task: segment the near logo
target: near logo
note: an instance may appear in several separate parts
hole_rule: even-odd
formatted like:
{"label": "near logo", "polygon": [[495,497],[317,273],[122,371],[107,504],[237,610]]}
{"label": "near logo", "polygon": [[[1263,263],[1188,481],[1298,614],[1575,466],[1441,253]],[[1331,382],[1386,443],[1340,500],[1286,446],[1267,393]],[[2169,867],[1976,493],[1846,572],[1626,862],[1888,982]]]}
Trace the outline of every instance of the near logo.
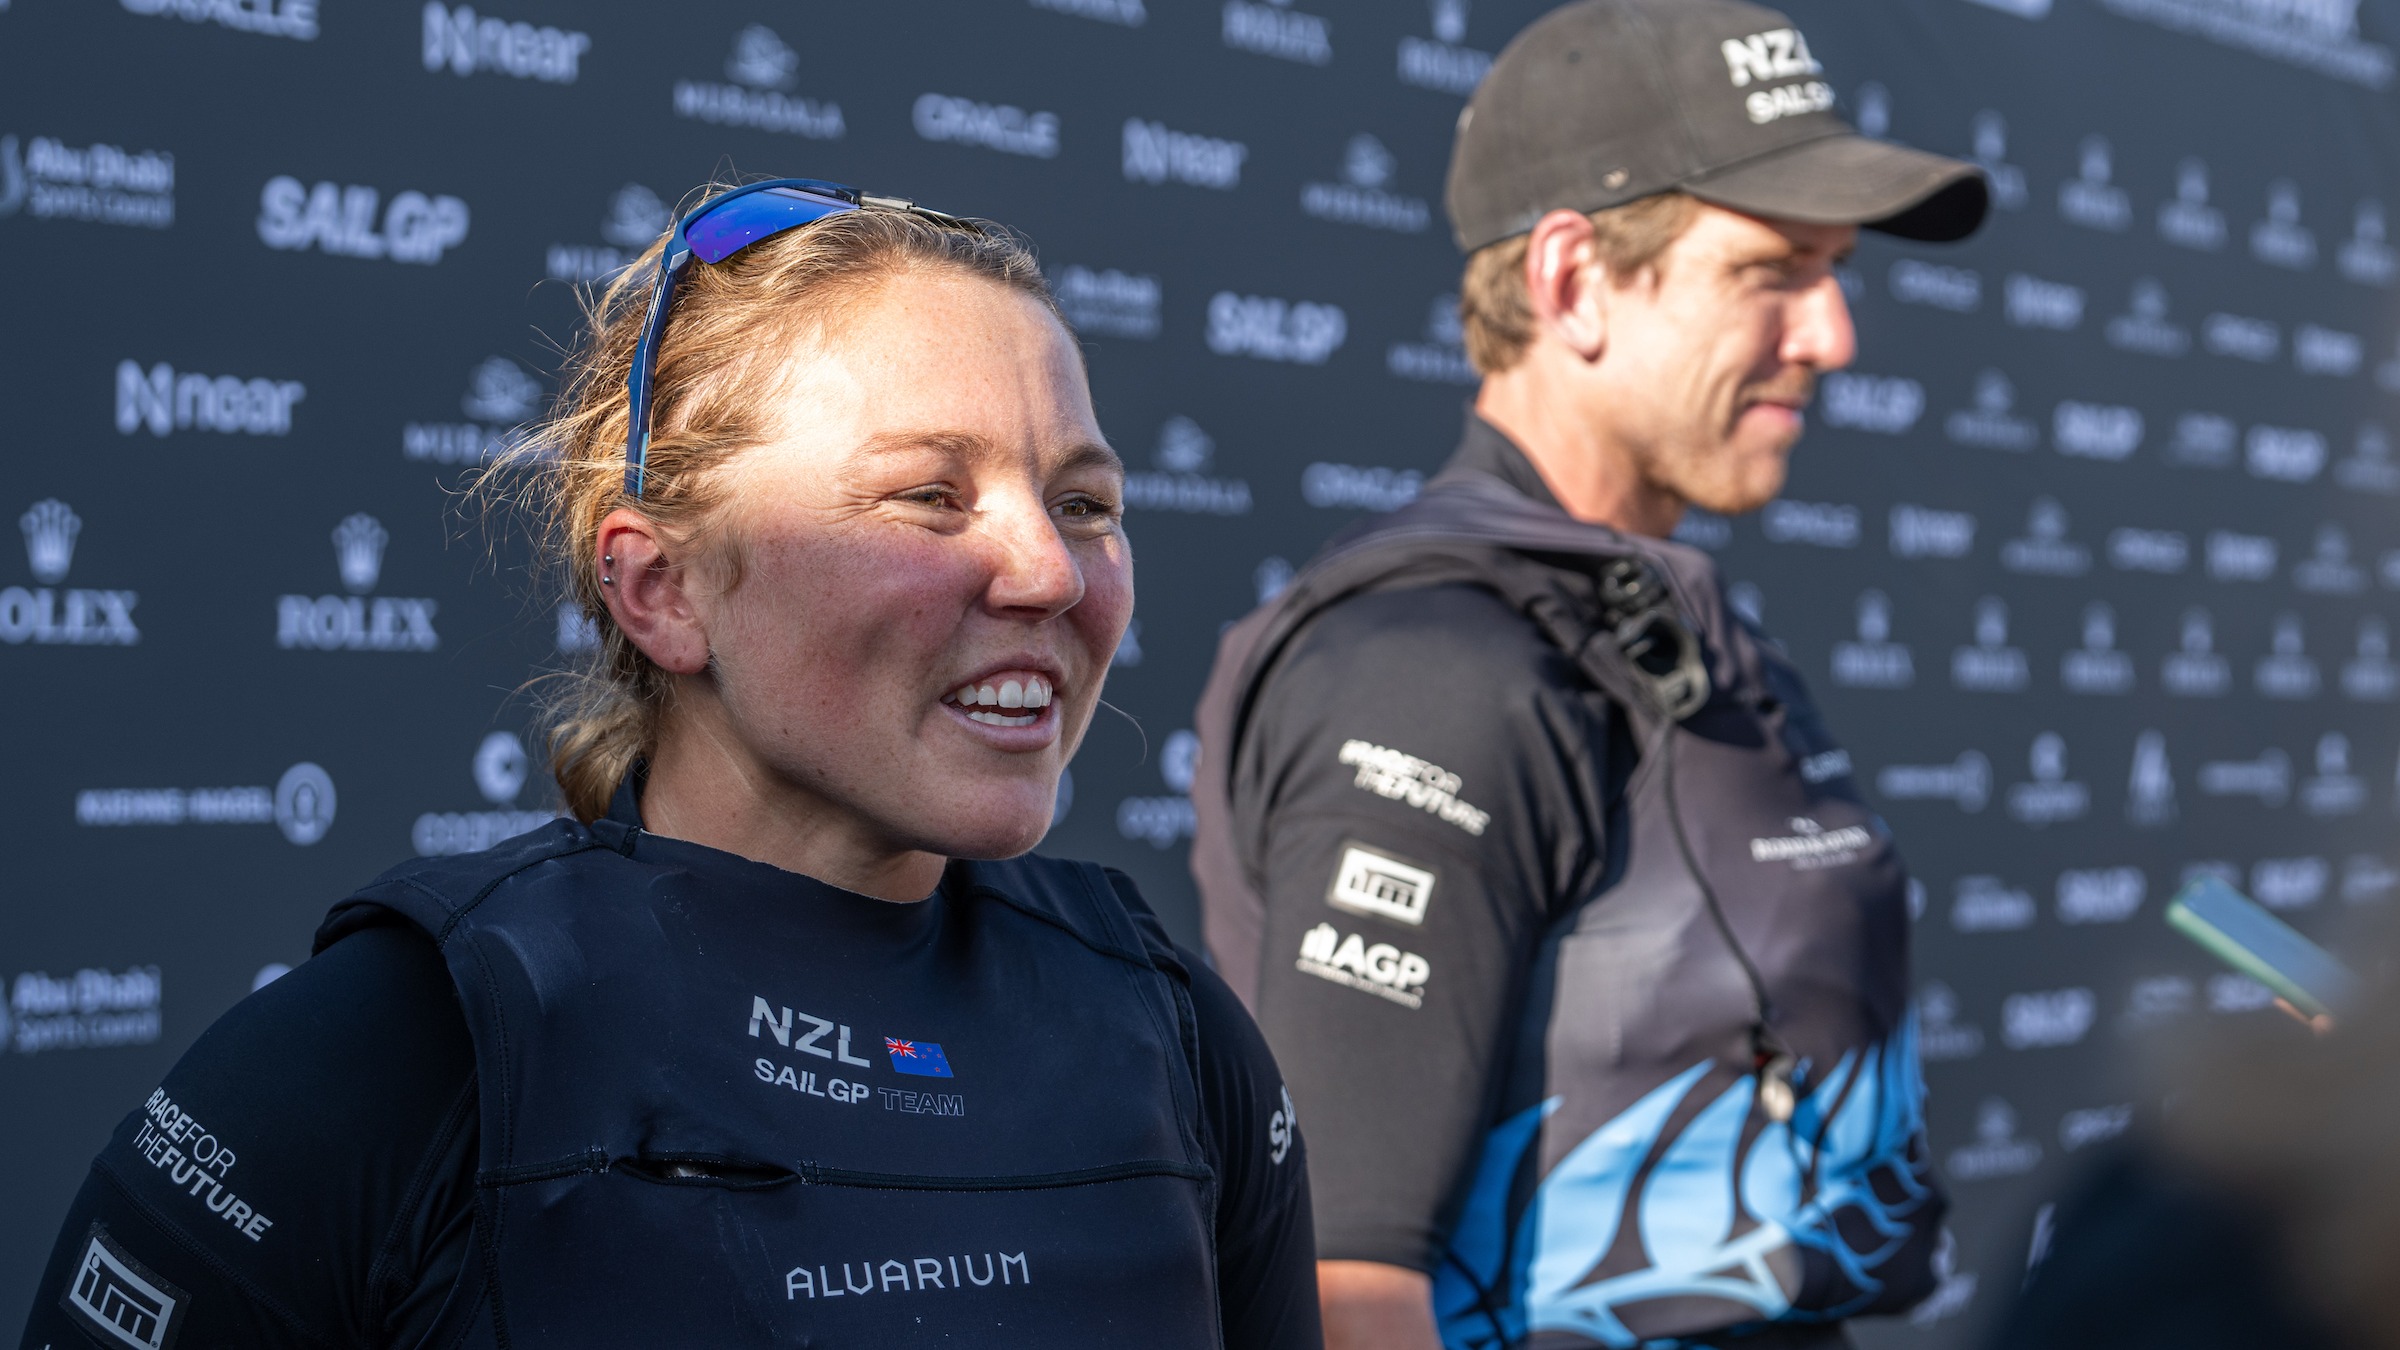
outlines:
{"label": "near logo", "polygon": [[1436,880],[1434,872],[1353,843],[1346,847],[1326,900],[1336,908],[1387,918],[1411,925],[1421,925]]}
{"label": "near logo", "polygon": [[103,1345],[118,1345],[146,1350],[166,1350],[174,1341],[188,1296],[180,1289],[148,1270],[109,1237],[103,1226],[95,1222],[72,1283],[61,1299],[61,1306]]}

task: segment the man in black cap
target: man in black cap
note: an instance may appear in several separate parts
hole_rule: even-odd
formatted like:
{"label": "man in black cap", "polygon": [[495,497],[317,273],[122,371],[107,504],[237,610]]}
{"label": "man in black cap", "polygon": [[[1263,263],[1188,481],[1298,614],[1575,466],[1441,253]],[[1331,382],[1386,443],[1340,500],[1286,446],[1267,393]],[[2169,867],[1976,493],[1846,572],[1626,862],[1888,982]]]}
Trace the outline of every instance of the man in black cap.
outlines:
{"label": "man in black cap", "polygon": [[1929,242],[1964,238],[1986,213],[1986,183],[1971,165],[1864,138],[1839,118],[1823,70],[1788,17],[1740,0],[1579,0],[1536,21],[1499,56],[1460,120],[1447,203],[1467,264],[1460,298],[1467,348],[1484,379],[1460,449],[1418,503],[1328,550],[1276,602],[1229,632],[1204,701],[1195,865],[1211,953],[1267,1031],[1309,1129],[1327,1343],[1334,1348],[1845,1345],[1842,1318],[1907,1308],[1930,1290],[1944,1204],[1928,1161],[1908,990],[1906,875],[1789,662],[1726,604],[1706,556],[1666,541],[1686,509],[1750,512],[1779,492],[1816,378],[1851,361],[1855,337],[1835,272],[1862,227]]}

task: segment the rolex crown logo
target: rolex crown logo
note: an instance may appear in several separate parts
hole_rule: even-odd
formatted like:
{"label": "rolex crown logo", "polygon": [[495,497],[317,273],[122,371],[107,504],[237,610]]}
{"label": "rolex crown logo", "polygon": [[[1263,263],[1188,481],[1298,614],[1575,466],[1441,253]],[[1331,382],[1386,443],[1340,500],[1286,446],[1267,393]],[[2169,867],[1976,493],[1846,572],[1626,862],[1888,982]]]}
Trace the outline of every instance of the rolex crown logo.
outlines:
{"label": "rolex crown logo", "polygon": [[36,579],[46,585],[62,581],[69,571],[75,542],[81,527],[81,520],[62,500],[48,499],[32,505],[19,520],[25,537],[29,566]]}
{"label": "rolex crown logo", "polygon": [[377,582],[388,534],[375,518],[363,512],[346,517],[332,533],[340,575],[345,586],[354,593],[362,594],[372,590]]}

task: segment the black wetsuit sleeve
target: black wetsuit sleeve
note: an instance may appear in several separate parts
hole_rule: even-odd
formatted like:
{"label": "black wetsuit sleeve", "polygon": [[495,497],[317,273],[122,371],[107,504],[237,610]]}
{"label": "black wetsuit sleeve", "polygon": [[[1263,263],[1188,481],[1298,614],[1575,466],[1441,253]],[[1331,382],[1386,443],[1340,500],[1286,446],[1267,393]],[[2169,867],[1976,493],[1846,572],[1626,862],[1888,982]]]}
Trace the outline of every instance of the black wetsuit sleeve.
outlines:
{"label": "black wetsuit sleeve", "polygon": [[1611,707],[1521,614],[1482,588],[1448,585],[1353,596],[1314,620],[1263,685],[1252,728],[1265,770],[1263,802],[1237,806],[1237,815],[1263,821],[1259,885],[1265,905],[1256,1012],[1309,1129],[1319,1258],[1372,1261],[1432,1272],[1454,1207],[1474,1168],[1516,1045],[1525,978],[1547,924],[1570,897],[1592,893],[1604,876],[1615,742]]}
{"label": "black wetsuit sleeve", "polygon": [[[64,1223],[24,1334],[25,1350],[134,1343],[170,1333],[181,1346],[372,1347],[416,1345],[433,1323],[471,1245],[476,1132],[473,1048],[442,960],[430,940],[413,930],[379,926],[352,935],[235,1006],[201,1035],[148,1100],[137,1104],[96,1160]],[[139,1332],[134,1342],[89,1331],[95,1317]]]}
{"label": "black wetsuit sleeve", "polygon": [[1229,987],[1194,954],[1185,953],[1197,1029],[1204,1124],[1220,1178],[1216,1230],[1221,1325],[1227,1350],[1317,1350],[1322,1345],[1306,1155],[1289,1095],[1268,1045]]}

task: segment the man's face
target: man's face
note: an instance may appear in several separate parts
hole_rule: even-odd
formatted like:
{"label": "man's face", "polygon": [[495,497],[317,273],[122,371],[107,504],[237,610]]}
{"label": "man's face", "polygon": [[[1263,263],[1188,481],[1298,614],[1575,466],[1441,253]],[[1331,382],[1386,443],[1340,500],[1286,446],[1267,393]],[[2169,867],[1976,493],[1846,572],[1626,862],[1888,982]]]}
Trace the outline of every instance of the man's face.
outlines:
{"label": "man's face", "polygon": [[1652,485],[1689,504],[1726,515],[1756,510],[1780,492],[1817,375],[1849,364],[1856,345],[1850,317],[1833,269],[1855,246],[1857,227],[1774,222],[1703,204],[1686,232],[1664,251],[1654,270],[1618,280],[1611,288],[1607,345],[1589,407]]}

